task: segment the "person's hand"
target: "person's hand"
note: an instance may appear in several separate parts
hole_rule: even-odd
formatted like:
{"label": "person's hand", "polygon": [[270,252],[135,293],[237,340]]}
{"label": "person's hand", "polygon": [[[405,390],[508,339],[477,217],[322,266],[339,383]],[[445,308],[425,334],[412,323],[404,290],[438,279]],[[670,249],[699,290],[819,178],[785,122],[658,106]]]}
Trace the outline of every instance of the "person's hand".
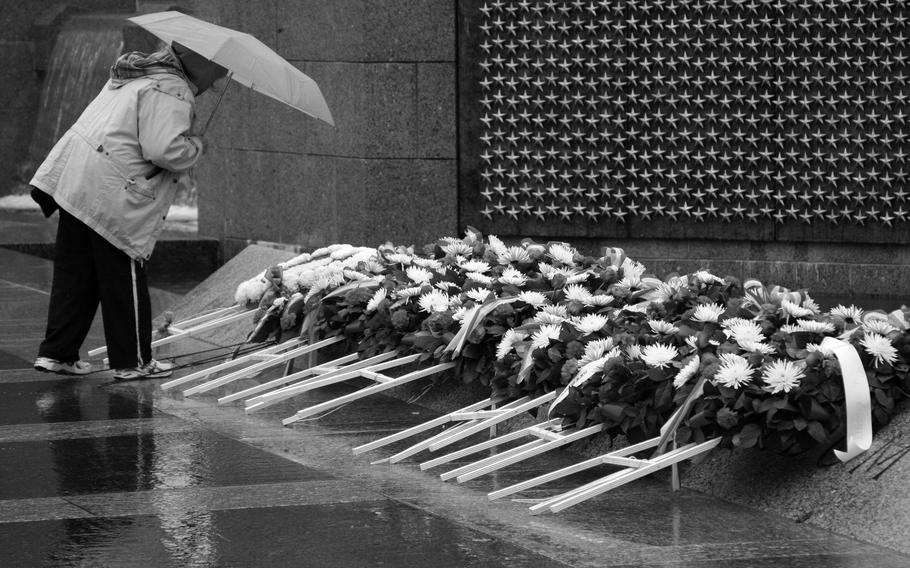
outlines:
{"label": "person's hand", "polygon": [[188,137],[193,144],[196,145],[199,150],[199,154],[200,156],[205,153],[206,147],[203,136],[192,135]]}

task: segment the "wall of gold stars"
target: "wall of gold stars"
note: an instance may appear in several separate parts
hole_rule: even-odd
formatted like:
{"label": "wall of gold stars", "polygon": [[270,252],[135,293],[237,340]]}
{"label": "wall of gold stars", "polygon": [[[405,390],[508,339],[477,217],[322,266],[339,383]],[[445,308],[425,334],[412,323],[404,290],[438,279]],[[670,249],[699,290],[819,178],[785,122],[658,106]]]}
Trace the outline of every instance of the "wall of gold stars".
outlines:
{"label": "wall of gold stars", "polygon": [[905,0],[604,0],[598,1],[488,0],[464,3],[462,16],[471,46],[462,49],[463,64],[462,109],[471,107],[462,138],[462,218],[493,232],[580,236],[631,236],[660,236],[664,234],[749,238],[848,239],[871,234],[882,240],[906,242],[910,217],[908,99],[908,12]]}

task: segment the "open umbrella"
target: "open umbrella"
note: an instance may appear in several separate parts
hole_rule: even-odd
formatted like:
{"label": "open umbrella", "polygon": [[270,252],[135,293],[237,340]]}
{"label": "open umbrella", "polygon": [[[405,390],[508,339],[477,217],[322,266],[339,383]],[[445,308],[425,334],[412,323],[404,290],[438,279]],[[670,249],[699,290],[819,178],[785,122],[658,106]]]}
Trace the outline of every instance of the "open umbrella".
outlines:
{"label": "open umbrella", "polygon": [[168,43],[177,42],[227,69],[231,78],[244,85],[334,126],[331,114],[317,83],[288,62],[263,43],[251,35],[210,23],[176,11],[166,11],[133,17],[128,19]]}

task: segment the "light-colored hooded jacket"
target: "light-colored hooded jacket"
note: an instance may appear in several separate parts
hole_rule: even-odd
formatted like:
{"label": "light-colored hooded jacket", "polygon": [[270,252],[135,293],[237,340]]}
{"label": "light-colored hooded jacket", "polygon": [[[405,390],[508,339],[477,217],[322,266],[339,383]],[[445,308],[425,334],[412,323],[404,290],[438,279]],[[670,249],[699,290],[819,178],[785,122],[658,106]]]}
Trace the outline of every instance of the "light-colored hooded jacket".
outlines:
{"label": "light-colored hooded jacket", "polygon": [[164,224],[164,219],[180,188],[191,184],[189,173],[202,154],[202,140],[189,134],[194,115],[195,99],[190,84],[181,73],[158,72],[152,67],[151,74],[110,80],[73,125],[56,144],[29,183],[54,198],[58,205],[136,260],[148,260]]}

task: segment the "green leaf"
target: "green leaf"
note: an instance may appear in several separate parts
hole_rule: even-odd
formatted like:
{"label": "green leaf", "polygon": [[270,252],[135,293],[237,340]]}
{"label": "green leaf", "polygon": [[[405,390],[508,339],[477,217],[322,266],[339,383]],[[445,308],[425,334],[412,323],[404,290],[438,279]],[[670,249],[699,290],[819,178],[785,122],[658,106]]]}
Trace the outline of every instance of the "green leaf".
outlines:
{"label": "green leaf", "polygon": [[605,403],[600,405],[601,413],[611,421],[618,424],[622,419],[625,408],[626,405]]}
{"label": "green leaf", "polygon": [[739,433],[734,435],[731,440],[734,446],[746,448],[754,447],[757,443],[761,434],[761,429],[758,425],[751,423],[745,425],[740,431]]}
{"label": "green leaf", "polygon": [[807,430],[809,434],[816,442],[821,443],[826,443],[828,439],[828,434],[824,427],[820,422],[816,421],[810,421],[808,425]]}

